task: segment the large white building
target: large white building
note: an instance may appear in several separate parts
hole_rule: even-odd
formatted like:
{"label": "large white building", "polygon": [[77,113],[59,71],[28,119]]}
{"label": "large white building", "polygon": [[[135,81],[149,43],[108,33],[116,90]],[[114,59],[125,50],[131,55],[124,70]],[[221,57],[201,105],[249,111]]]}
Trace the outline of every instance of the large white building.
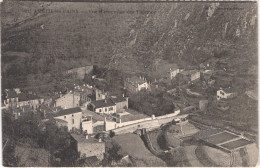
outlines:
{"label": "large white building", "polygon": [[59,111],[59,112],[53,114],[53,117],[56,119],[60,119],[66,121],[68,123],[67,126],[69,131],[73,129],[73,128],[77,129],[81,129],[82,112],[82,110],[78,107],[74,107],[76,108],[71,108]]}

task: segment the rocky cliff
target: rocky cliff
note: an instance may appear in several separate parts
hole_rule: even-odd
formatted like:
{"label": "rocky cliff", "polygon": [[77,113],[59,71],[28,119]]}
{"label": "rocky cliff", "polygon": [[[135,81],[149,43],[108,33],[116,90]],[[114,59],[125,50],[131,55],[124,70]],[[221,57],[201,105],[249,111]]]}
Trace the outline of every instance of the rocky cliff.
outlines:
{"label": "rocky cliff", "polygon": [[[243,74],[256,74],[257,60],[257,4],[252,2],[232,3],[223,2],[215,3],[189,2],[167,3],[97,3],[69,3],[25,2],[13,3],[6,0],[2,5],[1,11],[2,21],[2,51],[5,64],[2,68],[4,73],[10,76],[25,72],[21,75],[51,72],[58,64],[62,70],[91,62],[104,67],[121,70],[128,73],[143,72],[148,73],[153,70],[155,58],[160,58],[184,67],[192,65],[199,66],[199,64],[211,60],[223,60],[229,64],[230,70]],[[18,69],[13,69],[12,65],[17,65]]]}

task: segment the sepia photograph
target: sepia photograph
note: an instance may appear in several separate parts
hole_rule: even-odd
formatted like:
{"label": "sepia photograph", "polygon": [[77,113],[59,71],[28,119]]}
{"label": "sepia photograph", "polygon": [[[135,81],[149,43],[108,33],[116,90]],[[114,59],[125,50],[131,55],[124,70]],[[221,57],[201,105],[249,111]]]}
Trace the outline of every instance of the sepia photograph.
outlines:
{"label": "sepia photograph", "polygon": [[81,0],[77,2],[55,1],[22,1],[4,0],[1,4],[1,81],[2,167],[255,167],[259,166],[258,123],[258,1],[153,1],[125,1],[113,0],[107,1]]}

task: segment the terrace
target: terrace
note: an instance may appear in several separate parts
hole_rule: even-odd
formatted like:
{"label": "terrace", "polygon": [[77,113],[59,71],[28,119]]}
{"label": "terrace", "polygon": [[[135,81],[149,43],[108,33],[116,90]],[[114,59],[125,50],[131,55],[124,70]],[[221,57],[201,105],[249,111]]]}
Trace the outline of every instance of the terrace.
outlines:
{"label": "terrace", "polygon": [[234,134],[234,133],[219,129],[207,129],[209,130],[204,130],[195,135],[196,138],[210,145],[210,146],[214,146],[228,152],[233,152],[242,148],[248,145],[254,143],[249,140],[239,135]]}

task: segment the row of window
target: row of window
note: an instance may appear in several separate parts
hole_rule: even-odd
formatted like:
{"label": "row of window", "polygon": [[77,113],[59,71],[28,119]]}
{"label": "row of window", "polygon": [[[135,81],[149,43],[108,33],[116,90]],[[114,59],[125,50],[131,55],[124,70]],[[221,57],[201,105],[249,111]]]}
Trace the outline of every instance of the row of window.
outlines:
{"label": "row of window", "polygon": [[[110,108],[105,108],[105,112],[109,111],[113,111],[113,107],[108,107]],[[102,109],[99,109],[99,112],[102,112]]]}
{"label": "row of window", "polygon": [[81,99],[85,101],[91,101],[91,99],[85,96],[81,96]]}
{"label": "row of window", "polygon": [[[72,114],[72,117],[74,117],[74,114]],[[66,119],[66,116],[64,116],[64,119]]]}

